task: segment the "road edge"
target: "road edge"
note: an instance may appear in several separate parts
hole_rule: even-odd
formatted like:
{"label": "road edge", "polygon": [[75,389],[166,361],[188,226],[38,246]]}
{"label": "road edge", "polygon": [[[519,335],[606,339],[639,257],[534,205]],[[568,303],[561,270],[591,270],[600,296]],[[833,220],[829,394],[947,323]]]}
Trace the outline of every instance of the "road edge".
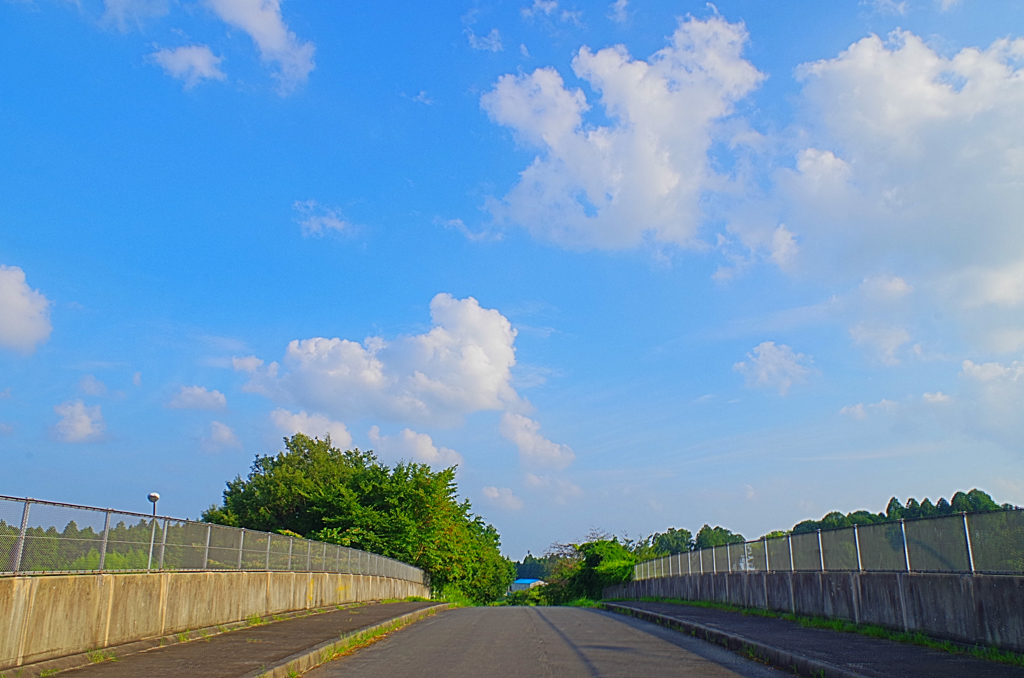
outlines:
{"label": "road edge", "polygon": [[870,678],[863,674],[736,634],[727,632],[717,628],[625,605],[601,602],[598,607],[607,611],[632,617],[658,624],[725,647],[730,650],[743,655],[753,655],[757,659],[777,668],[810,678]]}
{"label": "road edge", "polygon": [[347,648],[353,638],[387,627],[399,628],[451,607],[452,603],[442,603],[414,611],[358,629],[340,634],[338,639],[324,642],[291,655],[270,666],[245,674],[239,678],[287,678],[300,675],[331,660],[335,653]]}

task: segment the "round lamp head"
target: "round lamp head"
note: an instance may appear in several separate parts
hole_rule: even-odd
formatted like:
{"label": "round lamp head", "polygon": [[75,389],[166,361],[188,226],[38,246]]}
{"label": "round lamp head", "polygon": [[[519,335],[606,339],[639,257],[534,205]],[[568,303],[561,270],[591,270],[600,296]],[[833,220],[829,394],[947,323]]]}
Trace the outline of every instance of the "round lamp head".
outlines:
{"label": "round lamp head", "polygon": [[155,504],[160,499],[160,495],[158,493],[154,492],[148,495],[148,497],[149,501]]}

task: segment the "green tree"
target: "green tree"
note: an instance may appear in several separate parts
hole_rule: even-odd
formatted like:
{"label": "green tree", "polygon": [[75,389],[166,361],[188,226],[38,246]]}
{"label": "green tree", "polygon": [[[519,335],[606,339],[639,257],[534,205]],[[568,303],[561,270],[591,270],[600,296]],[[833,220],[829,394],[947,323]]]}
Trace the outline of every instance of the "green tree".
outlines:
{"label": "green tree", "polygon": [[706,548],[734,543],[739,543],[745,541],[744,537],[740,534],[733,533],[728,529],[718,526],[713,528],[706,524],[698,531],[695,541],[695,548],[699,549]]}
{"label": "green tree", "polygon": [[420,567],[429,574],[435,591],[453,587],[476,601],[492,600],[502,595],[515,575],[512,563],[500,554],[500,540],[496,529],[472,513],[469,501],[458,502],[454,467],[433,472],[427,464],[399,463],[393,469],[381,463],[372,452],[333,448],[329,436],[324,441],[298,434],[285,441],[285,451],[275,456],[257,457],[247,478],[238,477],[227,483],[222,507],[212,507],[202,515],[205,521],[272,532],[289,531],[311,539],[329,542],[384,555]]}
{"label": "green tree", "polygon": [[692,549],[694,545],[693,535],[689,530],[683,529],[670,528],[664,533],[656,533],[651,537],[652,544],[657,551],[670,555],[688,551]]}

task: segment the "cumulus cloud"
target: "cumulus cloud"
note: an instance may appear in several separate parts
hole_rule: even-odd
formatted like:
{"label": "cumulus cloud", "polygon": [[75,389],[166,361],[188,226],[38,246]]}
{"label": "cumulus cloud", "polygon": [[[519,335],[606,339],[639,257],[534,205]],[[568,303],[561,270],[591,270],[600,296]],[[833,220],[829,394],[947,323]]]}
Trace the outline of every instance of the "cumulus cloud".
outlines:
{"label": "cumulus cloud", "polygon": [[558,504],[567,504],[569,500],[581,497],[583,493],[582,489],[578,486],[570,482],[545,475],[539,476],[531,473],[527,473],[525,478],[527,486],[534,490],[540,491],[548,495]]}
{"label": "cumulus cloud", "polygon": [[748,360],[734,364],[733,369],[744,376],[748,387],[758,387],[777,388],[780,395],[785,396],[794,383],[803,383],[815,372],[812,358],[802,353],[796,353],[787,345],[777,345],[771,341],[766,341],[753,348],[752,353],[747,354]]}
{"label": "cumulus cloud", "polygon": [[132,380],[133,385],[137,386],[141,386],[142,382],[142,373],[138,371],[134,373]]}
{"label": "cumulus cloud", "polygon": [[244,357],[232,357],[232,366],[234,370],[238,372],[255,373],[265,362],[255,356],[248,356]]}
{"label": "cumulus cloud", "polygon": [[526,465],[548,467],[559,469],[564,468],[573,462],[576,455],[568,445],[554,443],[539,434],[540,426],[538,422],[519,414],[507,412],[502,416],[499,428],[501,435],[518,446],[521,461]]}
{"label": "cumulus cloud", "polygon": [[54,410],[61,418],[52,430],[60,441],[68,443],[75,443],[95,441],[102,438],[105,428],[100,406],[86,406],[81,399],[63,403],[54,407]]}
{"label": "cumulus cloud", "polygon": [[151,54],[150,58],[164,70],[166,74],[184,82],[184,89],[188,90],[193,88],[205,80],[226,80],[227,76],[219,67],[222,58],[215,55],[207,45],[191,45],[170,49],[161,49]]}
{"label": "cumulus cloud", "polygon": [[960,374],[963,393],[959,399],[967,417],[967,425],[970,431],[983,437],[994,440],[1009,449],[1019,450],[1024,443],[1024,417],[1020,416],[1024,408],[1024,362],[1016,361],[1006,364],[995,362],[978,364],[970,360],[964,360]]}
{"label": "cumulus cloud", "polygon": [[277,63],[278,70],[276,76],[279,82],[279,92],[283,95],[289,94],[306,81],[310,72],[315,68],[314,58],[315,46],[310,42],[301,42],[289,28],[282,17],[279,0],[205,0],[209,7],[227,24],[245,31],[257,45],[263,61]]}
{"label": "cumulus cloud", "polygon": [[896,355],[897,350],[912,339],[907,329],[899,327],[889,327],[868,323],[860,323],[850,328],[849,333],[856,345],[868,346],[876,353],[879,360],[886,365],[893,366],[901,364]]}
{"label": "cumulus cloud", "polygon": [[226,408],[226,396],[217,390],[210,390],[200,386],[182,386],[179,391],[168,404],[168,408],[181,409],[217,410]]}
{"label": "cumulus cloud", "polygon": [[512,129],[520,143],[542,151],[520,175],[519,182],[499,201],[492,201],[489,208],[497,222],[522,225],[537,237],[571,248],[627,248],[648,240],[664,243],[692,244],[702,217],[700,204],[703,192],[720,180],[708,161],[708,152],[717,136],[717,124],[733,111],[734,104],[759,85],[764,76],[741,56],[748,35],[742,23],[732,24],[715,15],[707,20],[683,19],[665,47],[646,61],[633,59],[622,46],[592,52],[584,46],[572,61],[573,72],[599,94],[597,101],[610,123],[605,126],[586,124],[585,115],[591,106],[581,89],[569,89],[555,68],[540,68],[529,74],[505,75],[481,99],[481,105],[494,122]]}
{"label": "cumulus cloud", "polygon": [[212,421],[208,433],[202,438],[201,443],[203,449],[209,452],[215,452],[227,449],[240,449],[242,445],[235,433],[228,425],[218,421]]}
{"label": "cumulus cloud", "polygon": [[98,396],[104,396],[107,392],[107,386],[93,375],[89,374],[84,376],[80,381],[79,386],[80,390],[87,395]]}
{"label": "cumulus cloud", "polygon": [[429,435],[416,432],[408,428],[402,430],[399,436],[381,436],[379,427],[373,426],[369,431],[370,440],[378,451],[394,458],[410,460],[435,466],[448,467],[463,464],[463,457],[456,451],[446,447],[437,447]]}
{"label": "cumulus cloud", "polygon": [[0,265],[0,347],[8,348],[27,355],[33,353],[38,345],[47,341],[52,330],[50,319],[50,309],[51,303],[40,291],[29,288],[23,271],[20,267]]}
{"label": "cumulus cloud", "polygon": [[925,392],[922,397],[925,402],[932,404],[948,403],[952,400],[951,396],[944,394],[940,391],[938,391],[933,393]]}
{"label": "cumulus cloud", "polygon": [[903,299],[914,290],[902,277],[883,275],[864,278],[860,286],[861,291],[870,301],[889,302]]}
{"label": "cumulus cloud", "polygon": [[[464,415],[483,410],[514,410],[525,406],[511,384],[512,369],[516,362],[514,344],[516,333],[509,321],[496,310],[482,308],[474,297],[460,300],[442,292],[429,303],[433,327],[423,334],[404,336],[390,342],[380,337],[369,337],[361,343],[345,339],[320,337],[293,341],[288,345],[282,364],[275,363],[255,369],[245,390],[261,393],[269,398],[298,404],[304,408],[344,420],[367,416],[395,421],[420,422],[443,426],[458,425]],[[236,364],[236,369],[255,365],[251,362]]]}
{"label": "cumulus cloud", "polygon": [[519,510],[523,508],[523,503],[521,499],[514,494],[510,488],[500,488],[492,486],[482,488],[482,491],[489,503],[497,508],[507,510]]}
{"label": "cumulus cloud", "polygon": [[314,200],[294,201],[293,208],[300,214],[299,223],[304,236],[322,237],[328,231],[332,230],[340,232],[351,229],[351,225],[341,214],[338,210],[322,206]]}
{"label": "cumulus cloud", "polygon": [[276,408],[270,415],[271,420],[276,428],[289,436],[299,432],[311,437],[325,439],[329,434],[333,444],[342,449],[349,449],[352,444],[352,438],[345,424],[341,422],[331,420],[326,416],[315,414],[311,415],[304,411],[294,413],[282,408]]}
{"label": "cumulus cloud", "polygon": [[504,50],[499,30],[496,28],[492,29],[488,35],[484,36],[479,36],[471,29],[467,28],[466,32],[470,46],[473,50],[497,52]]}

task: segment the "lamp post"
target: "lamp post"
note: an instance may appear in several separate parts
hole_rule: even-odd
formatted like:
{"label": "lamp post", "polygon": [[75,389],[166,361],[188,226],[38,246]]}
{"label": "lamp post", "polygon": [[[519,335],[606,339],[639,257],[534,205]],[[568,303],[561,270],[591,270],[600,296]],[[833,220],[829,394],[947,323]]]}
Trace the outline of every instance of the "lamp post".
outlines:
{"label": "lamp post", "polygon": [[148,495],[148,499],[153,505],[153,516],[156,516],[157,503],[160,498],[160,494],[153,492]]}
{"label": "lamp post", "polygon": [[151,537],[149,546],[149,550],[147,566],[147,570],[151,570],[156,528],[156,513],[157,503],[160,498],[160,494],[153,492],[148,495],[149,500],[153,505],[153,517],[151,531]]}

